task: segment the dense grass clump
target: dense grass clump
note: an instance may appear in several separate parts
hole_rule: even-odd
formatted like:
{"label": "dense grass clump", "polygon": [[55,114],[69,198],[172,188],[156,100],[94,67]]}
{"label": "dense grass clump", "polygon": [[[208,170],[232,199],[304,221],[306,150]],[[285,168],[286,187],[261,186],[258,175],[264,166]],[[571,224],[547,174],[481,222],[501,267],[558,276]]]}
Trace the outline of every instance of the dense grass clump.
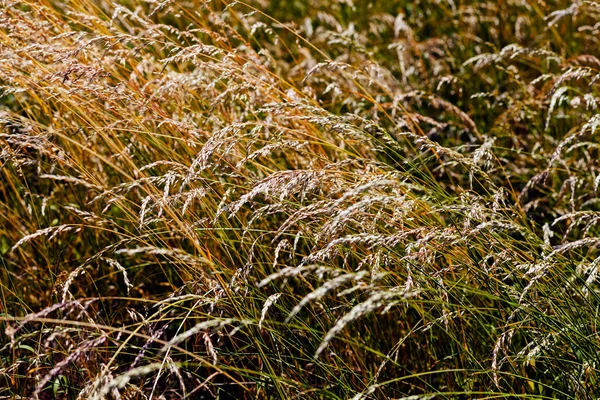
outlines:
{"label": "dense grass clump", "polygon": [[189,0],[0,0],[0,398],[138,399],[221,398],[409,399],[514,397],[591,399],[600,397],[599,275],[600,215],[600,113],[600,3],[592,1],[382,1],[240,2]]}

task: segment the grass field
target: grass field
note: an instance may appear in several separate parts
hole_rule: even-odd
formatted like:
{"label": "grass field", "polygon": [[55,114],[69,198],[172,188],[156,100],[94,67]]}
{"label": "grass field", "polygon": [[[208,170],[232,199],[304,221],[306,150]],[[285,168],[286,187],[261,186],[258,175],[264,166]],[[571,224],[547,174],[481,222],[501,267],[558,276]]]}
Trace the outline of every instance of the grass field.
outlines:
{"label": "grass field", "polygon": [[525,398],[594,399],[600,397],[600,287],[600,193],[600,2],[577,0],[418,0],[412,1],[320,0],[285,2],[262,0],[0,0],[0,399],[410,399]]}

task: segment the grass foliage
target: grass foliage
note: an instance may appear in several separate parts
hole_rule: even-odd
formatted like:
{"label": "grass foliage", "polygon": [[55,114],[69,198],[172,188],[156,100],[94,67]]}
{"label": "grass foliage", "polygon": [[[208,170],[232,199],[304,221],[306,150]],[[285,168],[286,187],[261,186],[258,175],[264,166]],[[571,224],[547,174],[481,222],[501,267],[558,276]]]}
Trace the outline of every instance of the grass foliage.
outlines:
{"label": "grass foliage", "polygon": [[600,396],[599,276],[600,212],[600,113],[600,2],[579,0],[441,1],[313,1],[309,2],[166,0],[0,0],[0,398],[138,399],[223,398],[371,399],[492,398],[512,397],[592,399]]}

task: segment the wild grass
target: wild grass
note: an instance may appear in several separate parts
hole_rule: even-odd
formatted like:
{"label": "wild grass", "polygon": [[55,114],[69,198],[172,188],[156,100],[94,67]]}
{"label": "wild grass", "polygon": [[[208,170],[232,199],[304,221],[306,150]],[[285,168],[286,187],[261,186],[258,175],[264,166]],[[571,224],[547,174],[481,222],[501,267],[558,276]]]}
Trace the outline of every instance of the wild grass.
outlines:
{"label": "wild grass", "polygon": [[323,1],[303,2],[167,0],[1,0],[0,19],[0,398],[138,399],[201,398],[331,398],[335,399],[526,398],[594,399],[600,396],[599,276],[599,202],[600,3],[592,1]]}

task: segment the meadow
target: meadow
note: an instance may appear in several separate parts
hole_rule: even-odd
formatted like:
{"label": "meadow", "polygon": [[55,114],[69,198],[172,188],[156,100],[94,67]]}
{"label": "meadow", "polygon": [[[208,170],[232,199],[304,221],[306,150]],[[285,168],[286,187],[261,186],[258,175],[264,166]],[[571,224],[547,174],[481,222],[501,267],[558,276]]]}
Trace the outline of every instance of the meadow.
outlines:
{"label": "meadow", "polygon": [[283,2],[264,0],[0,0],[0,399],[453,399],[482,398],[594,399],[600,397],[600,285],[600,139],[600,2],[581,0],[416,0],[412,1],[322,0]]}

